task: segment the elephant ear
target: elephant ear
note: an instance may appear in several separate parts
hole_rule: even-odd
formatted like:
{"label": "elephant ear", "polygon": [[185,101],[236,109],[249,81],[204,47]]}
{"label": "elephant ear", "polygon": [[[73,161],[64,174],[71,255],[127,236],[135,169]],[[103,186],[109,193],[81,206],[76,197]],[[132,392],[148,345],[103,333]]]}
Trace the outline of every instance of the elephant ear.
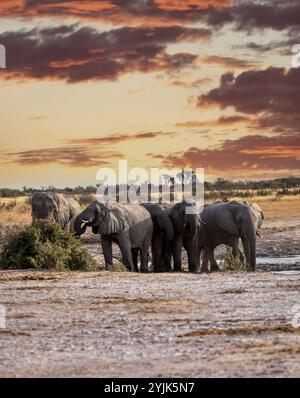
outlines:
{"label": "elephant ear", "polygon": [[169,216],[166,211],[162,211],[161,214],[156,217],[157,222],[160,229],[165,230],[167,239],[168,241],[172,241],[174,238],[174,228]]}
{"label": "elephant ear", "polygon": [[235,220],[235,212],[238,210],[239,206],[235,204],[229,204],[227,205],[221,206],[217,209],[215,214],[216,218],[216,223],[219,228],[228,233],[232,235],[238,236],[239,234],[239,228]]}
{"label": "elephant ear", "polygon": [[123,210],[118,207],[114,205],[106,206],[108,205],[101,205],[101,211],[105,213],[103,218],[99,225],[98,230],[98,234],[108,235],[121,232],[127,230],[129,227],[127,217]]}

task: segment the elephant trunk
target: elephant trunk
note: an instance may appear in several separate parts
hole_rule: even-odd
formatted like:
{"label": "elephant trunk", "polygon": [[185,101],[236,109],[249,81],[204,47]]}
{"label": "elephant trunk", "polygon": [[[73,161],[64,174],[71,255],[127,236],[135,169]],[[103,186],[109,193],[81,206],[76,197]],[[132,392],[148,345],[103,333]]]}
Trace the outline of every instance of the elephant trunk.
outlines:
{"label": "elephant trunk", "polygon": [[85,211],[83,212],[77,216],[74,222],[74,230],[76,234],[77,235],[81,235],[85,233],[86,231],[87,226],[92,222],[90,215]]}
{"label": "elephant trunk", "polygon": [[254,240],[249,240],[250,252],[250,257],[249,261],[250,267],[250,271],[255,271],[256,269],[256,239],[252,239]]}
{"label": "elephant trunk", "polygon": [[255,271],[256,267],[256,231],[254,223],[250,220],[243,229],[244,236],[246,248],[246,257],[248,266],[250,271]]}

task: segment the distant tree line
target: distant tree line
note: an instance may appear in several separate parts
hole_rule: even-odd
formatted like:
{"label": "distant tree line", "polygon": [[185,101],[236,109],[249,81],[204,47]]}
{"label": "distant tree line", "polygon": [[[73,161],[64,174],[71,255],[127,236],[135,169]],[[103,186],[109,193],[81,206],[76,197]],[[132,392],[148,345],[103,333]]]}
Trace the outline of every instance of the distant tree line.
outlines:
{"label": "distant tree line", "polygon": [[[288,190],[290,189],[300,188],[300,178],[294,177],[290,177],[286,178],[280,178],[272,180],[250,181],[233,181],[220,178],[213,182],[206,181],[204,184],[206,198],[210,199],[237,196],[243,197],[260,196],[267,196],[273,191],[279,191],[279,195],[288,195],[292,192]],[[96,193],[97,185],[84,187],[80,186],[73,188],[68,187],[64,188],[57,188],[53,186],[43,187],[38,188],[24,187],[20,189],[0,188],[0,197],[4,198],[11,197],[29,196],[36,191],[48,191],[73,195],[92,195]]]}

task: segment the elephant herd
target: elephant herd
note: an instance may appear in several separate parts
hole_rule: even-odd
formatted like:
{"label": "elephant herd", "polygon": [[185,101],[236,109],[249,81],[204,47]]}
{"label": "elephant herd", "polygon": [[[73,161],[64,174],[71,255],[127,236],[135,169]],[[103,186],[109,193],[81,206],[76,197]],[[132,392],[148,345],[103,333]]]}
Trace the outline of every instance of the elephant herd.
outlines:
{"label": "elephant herd", "polygon": [[[188,267],[190,272],[213,272],[219,269],[214,253],[215,248],[221,244],[231,247],[234,257],[238,256],[242,261],[246,260],[248,270],[255,271],[256,265],[256,240],[264,218],[263,212],[257,204],[253,203],[232,201],[228,202],[218,201],[203,207],[200,213],[189,211],[192,204],[187,202],[182,202],[172,205],[148,203],[139,204],[101,203],[97,201],[90,204],[84,211],[80,212],[80,206],[75,200],[56,193],[36,192],[32,198],[32,214],[33,222],[40,221],[54,222],[79,236],[85,233],[88,227],[92,228],[92,233],[101,235],[101,243],[106,267],[113,264],[112,243],[116,243],[120,248],[122,255],[122,262],[128,269],[143,272],[149,272],[149,251],[151,247],[152,261],[151,271],[158,272],[182,271],[182,249],[186,251],[188,259]],[[239,249],[240,238],[243,246],[244,256]],[[200,260],[202,252],[202,263]]]}

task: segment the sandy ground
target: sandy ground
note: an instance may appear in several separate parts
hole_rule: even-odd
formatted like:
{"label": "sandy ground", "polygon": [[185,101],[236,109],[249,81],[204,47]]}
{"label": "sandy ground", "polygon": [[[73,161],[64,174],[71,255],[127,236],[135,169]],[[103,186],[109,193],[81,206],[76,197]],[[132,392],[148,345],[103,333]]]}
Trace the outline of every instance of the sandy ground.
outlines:
{"label": "sandy ground", "polygon": [[[282,203],[275,203],[273,213],[269,213],[262,231],[263,239],[258,241],[258,257],[269,259],[274,256],[274,264],[260,265],[256,274],[223,272],[215,274],[193,275],[186,272],[174,274],[155,274],[115,273],[100,270],[94,273],[66,273],[31,271],[0,271],[0,304],[5,307],[7,314],[5,328],[0,329],[0,376],[5,377],[89,377],[268,377],[300,377],[300,329],[292,325],[293,320],[300,325],[300,275],[273,273],[277,270],[300,269],[299,258],[289,265],[275,258],[300,255],[300,219],[299,204],[284,216],[278,216],[276,209],[282,207]],[[100,268],[103,263],[98,238],[87,235],[83,242],[99,262]],[[120,255],[115,250],[115,258]]]}
{"label": "sandy ground", "polygon": [[180,274],[143,275],[139,274],[101,272],[90,274],[72,273],[1,272],[0,302],[7,307],[7,328],[0,330],[0,376],[5,377],[35,376],[40,377],[180,377],[263,377],[300,376],[300,329],[292,328],[293,307],[300,299],[300,277],[275,275],[271,273],[194,275],[186,273]]}

